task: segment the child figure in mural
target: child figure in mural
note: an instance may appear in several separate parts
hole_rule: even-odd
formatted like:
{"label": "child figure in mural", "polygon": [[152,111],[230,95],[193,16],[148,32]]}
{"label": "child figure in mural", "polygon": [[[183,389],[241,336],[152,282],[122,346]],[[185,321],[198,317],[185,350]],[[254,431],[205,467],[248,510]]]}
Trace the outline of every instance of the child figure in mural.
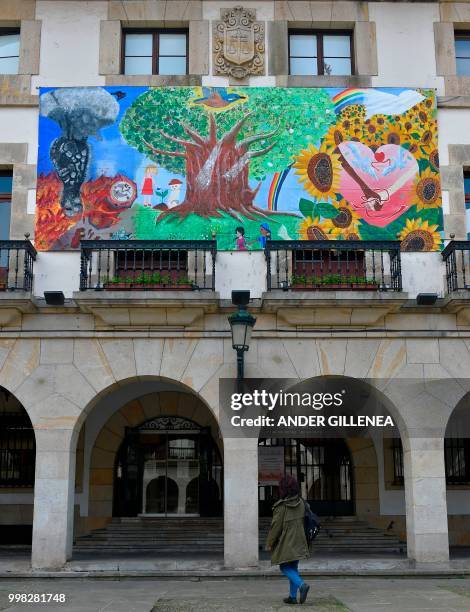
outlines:
{"label": "child figure in mural", "polygon": [[258,237],[258,241],[260,245],[261,249],[265,249],[267,240],[271,240],[271,232],[270,227],[268,223],[265,222],[260,225],[260,236]]}
{"label": "child figure in mural", "polygon": [[144,207],[152,207],[152,197],[154,193],[154,186],[152,177],[157,175],[158,171],[157,166],[153,165],[148,165],[145,169],[144,180],[143,178],[141,193],[144,197],[143,196]]}
{"label": "child figure in mural", "polygon": [[245,232],[244,227],[240,226],[235,229],[236,237],[235,246],[236,244],[236,250],[243,251],[247,250],[247,243],[245,237]]}
{"label": "child figure in mural", "polygon": [[180,203],[180,194],[183,183],[177,178],[171,180],[168,184],[169,190],[169,194],[167,204],[168,209],[172,209]]}

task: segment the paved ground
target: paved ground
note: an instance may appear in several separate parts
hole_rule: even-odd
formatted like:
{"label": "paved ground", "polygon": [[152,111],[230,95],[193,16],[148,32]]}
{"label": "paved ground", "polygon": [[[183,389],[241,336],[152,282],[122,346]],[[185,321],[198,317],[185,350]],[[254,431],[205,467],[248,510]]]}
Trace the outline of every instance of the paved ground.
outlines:
{"label": "paved ground", "polygon": [[[177,581],[132,579],[117,581],[76,579],[72,580],[0,580],[0,610],[11,612],[34,610],[48,611],[87,612],[230,612],[283,611],[292,610],[292,606],[282,605],[282,599],[286,594],[286,581],[281,578],[272,579],[196,580]],[[329,579],[310,579],[311,587],[309,599],[302,609],[321,612],[391,612],[428,611],[437,612],[470,611],[470,578],[432,579],[333,578]],[[9,593],[65,594],[66,603],[8,603]]]}

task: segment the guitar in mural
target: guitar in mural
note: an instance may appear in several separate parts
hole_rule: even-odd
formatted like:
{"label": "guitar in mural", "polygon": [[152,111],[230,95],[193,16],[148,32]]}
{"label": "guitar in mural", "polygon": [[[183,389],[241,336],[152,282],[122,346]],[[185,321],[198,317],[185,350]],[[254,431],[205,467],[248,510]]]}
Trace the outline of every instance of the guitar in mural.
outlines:
{"label": "guitar in mural", "polygon": [[356,240],[364,239],[401,240],[403,250],[438,250],[442,244],[442,216],[435,97],[431,90],[381,89],[162,87],[88,88],[43,89],[40,94],[41,104],[36,225],[36,244],[40,250],[78,248],[80,238],[193,239],[216,239],[220,250],[240,249],[241,235],[244,249],[262,249],[268,236],[275,240],[291,239]]}

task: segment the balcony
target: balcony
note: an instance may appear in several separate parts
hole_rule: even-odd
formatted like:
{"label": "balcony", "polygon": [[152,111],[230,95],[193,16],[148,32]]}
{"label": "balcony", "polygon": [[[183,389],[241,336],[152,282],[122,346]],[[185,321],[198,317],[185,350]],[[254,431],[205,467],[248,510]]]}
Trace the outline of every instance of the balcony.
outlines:
{"label": "balcony", "polygon": [[2,240],[0,243],[0,292],[9,291],[16,291],[31,292],[33,284],[33,268],[37,253],[35,249],[29,240]]}
{"label": "balcony", "polygon": [[470,289],[470,241],[450,241],[442,252],[442,257],[445,264],[445,277],[447,293],[450,294],[457,291],[465,291]]}
{"label": "balcony", "polygon": [[265,252],[267,270],[266,279],[268,292],[274,290],[311,292],[328,291],[364,291],[383,292],[387,291],[402,292],[402,286],[400,241],[337,241],[333,244],[325,239],[320,241],[268,241]]}
{"label": "balcony", "polygon": [[163,241],[115,241],[81,241],[80,291],[90,290],[111,292],[116,291],[198,291],[202,290],[215,291],[215,273],[216,241],[187,241],[183,240]]}

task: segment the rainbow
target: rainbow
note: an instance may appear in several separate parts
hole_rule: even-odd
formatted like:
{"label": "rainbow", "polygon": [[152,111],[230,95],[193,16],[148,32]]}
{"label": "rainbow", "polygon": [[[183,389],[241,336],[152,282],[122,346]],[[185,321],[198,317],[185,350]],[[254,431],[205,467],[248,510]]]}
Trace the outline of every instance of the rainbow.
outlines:
{"label": "rainbow", "polygon": [[337,94],[332,98],[335,108],[335,113],[339,114],[344,107],[351,104],[364,104],[365,100],[365,94],[368,93],[368,90],[359,88],[349,88],[342,91]]}
{"label": "rainbow", "polygon": [[291,168],[291,165],[281,172],[275,172],[271,184],[269,191],[268,198],[268,210],[275,211],[277,210],[278,200],[279,195],[283,184]]}

